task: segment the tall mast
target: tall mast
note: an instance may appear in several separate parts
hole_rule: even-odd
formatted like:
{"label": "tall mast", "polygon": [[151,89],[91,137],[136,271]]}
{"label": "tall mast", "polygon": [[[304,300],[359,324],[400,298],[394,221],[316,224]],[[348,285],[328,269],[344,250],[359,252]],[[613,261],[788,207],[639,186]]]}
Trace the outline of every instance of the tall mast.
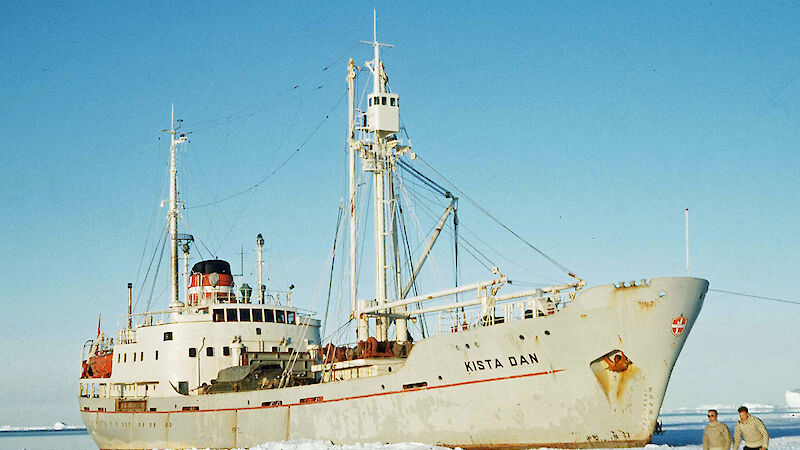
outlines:
{"label": "tall mast", "polygon": [[[375,264],[376,301],[379,306],[385,304],[387,295],[386,274],[386,227],[385,204],[385,174],[386,157],[384,143],[385,132],[374,128],[373,133],[374,171],[374,227],[375,249],[376,253]],[[380,44],[377,40],[377,29],[376,10],[374,10],[373,39],[374,58],[372,63],[373,75],[373,94],[385,92],[380,57]],[[388,328],[388,320],[384,317],[376,317],[376,340],[381,341],[387,340]]]}
{"label": "tall mast", "polygon": [[[394,158],[405,151],[408,147],[398,146],[396,141],[387,144],[387,137],[399,131],[399,107],[397,94],[386,93],[386,78],[380,58],[380,46],[392,47],[377,41],[377,15],[375,11],[373,18],[373,40],[369,42],[361,42],[373,46],[373,59],[365,64],[370,70],[373,78],[373,88],[368,100],[367,123],[364,130],[372,134],[372,139],[355,140],[352,136],[351,151],[360,150],[359,155],[363,160],[363,171],[372,172],[374,187],[373,209],[374,215],[375,279],[375,302],[378,307],[387,303],[388,289],[387,285],[386,238],[393,230],[387,230],[386,205],[387,201],[386,184],[387,176],[391,176],[390,170]],[[360,315],[364,308],[363,301],[356,301],[354,295],[354,313],[359,318],[358,339],[363,340],[368,337],[368,328],[366,319]],[[375,338],[380,341],[387,341],[389,321],[386,316],[378,315],[375,320],[376,328]],[[351,242],[355,243],[354,230],[354,217],[351,216]],[[355,251],[351,246],[351,270],[354,270]],[[351,201],[354,202],[354,178],[351,178]],[[351,292],[355,293],[354,283],[355,275],[351,272]],[[351,137],[354,132],[352,110],[351,106]],[[355,209],[351,202],[351,214]],[[381,313],[390,313],[387,309]],[[351,82],[351,98],[353,91]]]}
{"label": "tall mast", "polygon": [[176,157],[176,149],[177,145],[186,141],[186,137],[182,134],[176,139],[177,130],[174,126],[174,105],[172,105],[171,114],[171,128],[168,130],[161,130],[170,133],[171,140],[170,153],[170,189],[169,210],[168,215],[170,230],[170,272],[171,280],[170,301],[169,308],[177,308],[183,306],[179,299],[178,237],[178,201],[177,180]]}
{"label": "tall mast", "polygon": [[[351,304],[353,315],[357,317],[358,306],[357,299],[357,245],[356,200],[356,161],[355,156],[358,145],[355,139],[355,88],[354,83],[357,69],[352,58],[351,58],[348,65],[348,74],[347,78],[348,88],[348,120],[349,124],[348,135],[349,152],[348,155],[349,200],[348,204],[349,238],[349,246],[350,288]],[[362,330],[366,328],[362,323]]]}

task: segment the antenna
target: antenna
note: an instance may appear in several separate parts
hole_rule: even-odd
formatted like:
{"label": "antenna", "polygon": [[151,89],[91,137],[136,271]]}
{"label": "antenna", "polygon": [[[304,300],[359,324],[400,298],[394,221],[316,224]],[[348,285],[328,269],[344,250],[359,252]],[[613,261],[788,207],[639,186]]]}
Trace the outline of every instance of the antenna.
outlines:
{"label": "antenna", "polygon": [[690,273],[689,266],[689,209],[685,207],[685,230],[686,252],[686,275],[688,278]]}
{"label": "antenna", "polygon": [[383,86],[381,82],[382,73],[380,67],[380,47],[392,47],[392,45],[378,42],[377,39],[377,13],[375,7],[373,10],[373,42],[363,41],[360,43],[372,45],[374,53],[374,58],[372,61],[368,61],[366,65],[371,70],[373,77],[373,93],[383,92]]}

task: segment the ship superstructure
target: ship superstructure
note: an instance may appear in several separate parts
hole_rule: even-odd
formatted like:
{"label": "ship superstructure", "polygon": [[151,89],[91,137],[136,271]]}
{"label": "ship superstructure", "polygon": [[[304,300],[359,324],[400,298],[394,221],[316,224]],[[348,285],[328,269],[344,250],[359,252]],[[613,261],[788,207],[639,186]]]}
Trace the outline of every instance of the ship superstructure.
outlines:
{"label": "ship superstructure", "polygon": [[[321,346],[319,319],[292,306],[291,292],[271,292],[263,286],[260,273],[263,238],[258,235],[259,271],[255,298],[249,285],[234,286],[229,263],[221,260],[199,261],[188,271],[188,235],[179,234],[175,149],[186,137],[171,127],[170,188],[171,297],[168,310],[135,314],[130,309],[113,343],[103,337],[90,342],[80,383],[80,406],[86,426],[98,446],[105,449],[249,447],[269,440],[320,439],[336,443],[420,441],[465,448],[620,447],[645,445],[651,438],[672,368],[701,307],[709,282],[690,277],[658,278],[588,287],[576,276],[567,284],[513,291],[499,267],[490,268],[485,279],[434,292],[414,293],[415,283],[446,221],[454,218],[457,200],[446,188],[434,187],[449,202],[408,272],[399,269],[401,214],[398,202],[398,170],[436,184],[409,164],[416,158],[409,143],[400,139],[399,95],[389,91],[376,31],[371,42],[374,57],[359,69],[351,58],[348,68],[348,185],[347,215],[349,242],[348,301],[357,330],[357,344]],[[374,290],[358,285],[359,214],[357,179],[364,174],[371,181]],[[355,79],[361,71],[372,75],[372,89],[361,108],[356,106]],[[423,338],[414,340],[408,323],[427,319],[436,324]],[[178,247],[184,248],[184,288],[180,284]],[[111,359],[109,370],[88,371]]]}

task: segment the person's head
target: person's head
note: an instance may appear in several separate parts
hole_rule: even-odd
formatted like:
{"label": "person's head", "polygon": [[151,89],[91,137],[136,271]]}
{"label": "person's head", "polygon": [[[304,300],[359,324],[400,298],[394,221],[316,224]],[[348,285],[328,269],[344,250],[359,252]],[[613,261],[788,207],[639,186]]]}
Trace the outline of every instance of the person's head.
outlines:
{"label": "person's head", "polygon": [[742,406],[738,408],[739,418],[743,421],[750,417],[750,415],[747,407],[746,406]]}
{"label": "person's head", "polygon": [[708,418],[709,422],[713,422],[717,421],[718,417],[718,411],[714,409],[710,409],[709,411],[708,409]]}

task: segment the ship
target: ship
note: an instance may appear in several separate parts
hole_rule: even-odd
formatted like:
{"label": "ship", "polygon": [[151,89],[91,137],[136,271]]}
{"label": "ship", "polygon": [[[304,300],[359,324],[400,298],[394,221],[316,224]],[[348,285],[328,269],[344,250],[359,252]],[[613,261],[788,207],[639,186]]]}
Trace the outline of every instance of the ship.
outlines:
{"label": "ship", "polygon": [[[512,284],[499,267],[489,267],[484,278],[432,292],[419,293],[416,281],[446,222],[455,220],[457,197],[415,167],[416,157],[399,121],[400,96],[390,90],[375,26],[373,29],[372,59],[357,67],[352,58],[348,63],[347,198],[342,221],[347,223],[347,303],[358,342],[343,344],[322,340],[323,321],[312,312],[294,306],[292,291],[267,290],[262,279],[262,235],[256,237],[258,262],[254,289],[244,282],[236,286],[230,264],[222,259],[202,260],[189,267],[190,235],[179,233],[176,148],[187,141],[172,117],[170,135],[169,231],[167,235],[170,250],[169,304],[165,309],[134,314],[128,285],[128,308],[113,339],[99,334],[85,343],[78,397],[81,417],[99,449],[246,448],[270,441],[313,439],[336,443],[420,441],[447,447],[512,449],[640,447],[650,442],[674,364],[700,311],[708,288],[708,281],[690,277],[649,278],[587,287],[584,280],[569,272],[571,282],[525,289]],[[407,270],[400,270],[399,172],[429,185],[448,204]],[[359,232],[363,234],[370,222],[372,234],[374,288],[359,282]],[[371,77],[372,91],[357,106],[355,80],[361,74]],[[358,221],[364,192],[371,192],[371,220]],[[426,334],[412,332],[411,328],[426,319],[437,326],[429,326]],[[371,182],[370,191],[359,191],[358,178]]]}

